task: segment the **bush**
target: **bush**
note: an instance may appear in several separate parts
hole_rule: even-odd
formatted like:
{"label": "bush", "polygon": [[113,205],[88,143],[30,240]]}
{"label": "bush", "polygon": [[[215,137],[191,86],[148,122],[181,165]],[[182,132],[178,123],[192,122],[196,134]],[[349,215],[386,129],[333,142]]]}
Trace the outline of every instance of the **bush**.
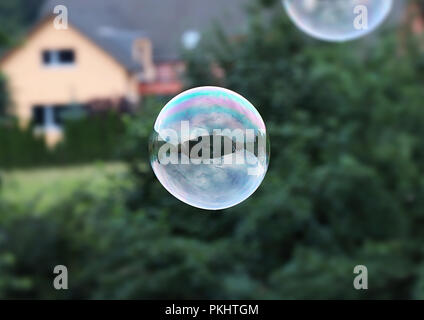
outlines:
{"label": "bush", "polygon": [[32,126],[24,130],[20,129],[16,122],[8,121],[0,125],[0,168],[8,169],[13,168],[30,168],[42,166],[56,166],[77,164],[91,162],[101,160],[107,161],[116,160],[119,155],[119,151],[125,128],[124,120],[122,116],[114,113],[107,113],[93,115],[89,117],[67,121],[65,124],[64,132],[65,140],[53,149],[49,149],[45,144],[43,139],[34,136]]}
{"label": "bush", "polygon": [[52,158],[52,154],[45,145],[44,140],[35,137],[31,129],[21,130],[16,122],[9,120],[1,124],[0,125],[0,168],[31,167],[45,165],[50,162]]}
{"label": "bush", "polygon": [[62,164],[69,164],[84,163],[100,160],[117,160],[120,148],[125,130],[124,117],[116,113],[109,112],[92,115],[78,120],[66,121],[64,133],[65,139],[54,151],[55,157],[55,162]]}
{"label": "bush", "polygon": [[[6,114],[6,108],[9,102],[9,99],[7,89],[7,85],[5,77],[1,74],[0,75],[0,125],[2,121],[3,121]],[[1,44],[1,39],[0,42]]]}

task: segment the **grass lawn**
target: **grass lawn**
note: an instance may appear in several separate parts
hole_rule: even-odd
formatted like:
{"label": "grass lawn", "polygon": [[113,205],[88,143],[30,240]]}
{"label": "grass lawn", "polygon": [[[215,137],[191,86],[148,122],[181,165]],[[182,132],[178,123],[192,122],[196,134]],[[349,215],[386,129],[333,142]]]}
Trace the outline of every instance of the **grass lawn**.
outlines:
{"label": "grass lawn", "polygon": [[26,170],[15,170],[4,172],[0,172],[2,188],[0,192],[0,196],[5,200],[16,206],[24,206],[29,204],[35,206],[34,210],[41,211],[57,203],[62,199],[77,190],[82,188],[90,192],[94,192],[100,195],[106,195],[111,187],[126,180],[122,178],[127,172],[127,167],[121,163],[97,163],[95,164],[67,167],[49,168]]}

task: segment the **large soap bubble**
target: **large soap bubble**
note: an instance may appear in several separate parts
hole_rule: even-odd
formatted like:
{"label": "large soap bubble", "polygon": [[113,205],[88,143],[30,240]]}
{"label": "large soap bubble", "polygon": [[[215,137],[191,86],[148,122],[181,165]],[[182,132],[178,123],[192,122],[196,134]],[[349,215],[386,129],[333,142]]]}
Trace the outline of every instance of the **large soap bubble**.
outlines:
{"label": "large soap bubble", "polygon": [[153,133],[150,142],[150,159],[151,165],[158,179],[167,190],[178,199],[192,206],[204,209],[216,210],[231,207],[247,199],[260,185],[268,168],[269,156],[269,148],[265,124],[260,115],[253,105],[239,94],[226,89],[215,87],[200,87],[183,92],[170,101],[162,110],[156,120]]}
{"label": "large soap bubble", "polygon": [[375,30],[385,19],[391,10],[393,2],[392,0],[282,0],[288,14],[292,21],[302,30],[311,36],[322,40],[339,42],[351,40],[361,37]]}

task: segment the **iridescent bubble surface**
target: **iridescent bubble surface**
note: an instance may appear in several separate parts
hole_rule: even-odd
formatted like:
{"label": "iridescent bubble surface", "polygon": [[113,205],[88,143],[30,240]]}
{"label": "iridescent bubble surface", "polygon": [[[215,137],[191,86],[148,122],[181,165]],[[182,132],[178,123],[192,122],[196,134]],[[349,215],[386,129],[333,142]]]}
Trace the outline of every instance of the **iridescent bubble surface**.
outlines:
{"label": "iridescent bubble surface", "polygon": [[269,144],[265,125],[259,113],[251,103],[240,95],[227,89],[216,87],[199,87],[182,93],[171,100],[161,111],[156,120],[149,147],[151,166],[161,184],[173,195],[180,200],[192,206],[204,209],[215,210],[231,207],[245,200],[254,193],[261,183],[267,171],[269,160]]}
{"label": "iridescent bubble surface", "polygon": [[339,42],[351,40],[361,37],[375,30],[385,19],[391,11],[393,0],[282,0],[284,6],[289,16],[299,29],[311,36],[322,40]]}

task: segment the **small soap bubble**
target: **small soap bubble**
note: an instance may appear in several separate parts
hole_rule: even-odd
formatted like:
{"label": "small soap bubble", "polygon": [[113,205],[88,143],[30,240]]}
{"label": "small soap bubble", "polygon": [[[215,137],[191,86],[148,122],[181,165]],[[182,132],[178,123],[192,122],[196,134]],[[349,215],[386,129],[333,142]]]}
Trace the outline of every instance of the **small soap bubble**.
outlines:
{"label": "small soap bubble", "polygon": [[315,38],[327,41],[341,42],[356,39],[365,35],[373,31],[382,24],[390,12],[393,4],[393,0],[282,0],[284,6],[289,16],[297,27],[309,35]]}
{"label": "small soap bubble", "polygon": [[173,195],[180,200],[194,207],[211,210],[219,210],[234,206],[250,197],[260,185],[264,178],[268,167],[269,159],[269,143],[265,125],[259,113],[251,103],[240,95],[227,89],[216,87],[200,87],[183,92],[171,100],[161,111],[156,120],[149,147],[151,166],[161,184]]}

